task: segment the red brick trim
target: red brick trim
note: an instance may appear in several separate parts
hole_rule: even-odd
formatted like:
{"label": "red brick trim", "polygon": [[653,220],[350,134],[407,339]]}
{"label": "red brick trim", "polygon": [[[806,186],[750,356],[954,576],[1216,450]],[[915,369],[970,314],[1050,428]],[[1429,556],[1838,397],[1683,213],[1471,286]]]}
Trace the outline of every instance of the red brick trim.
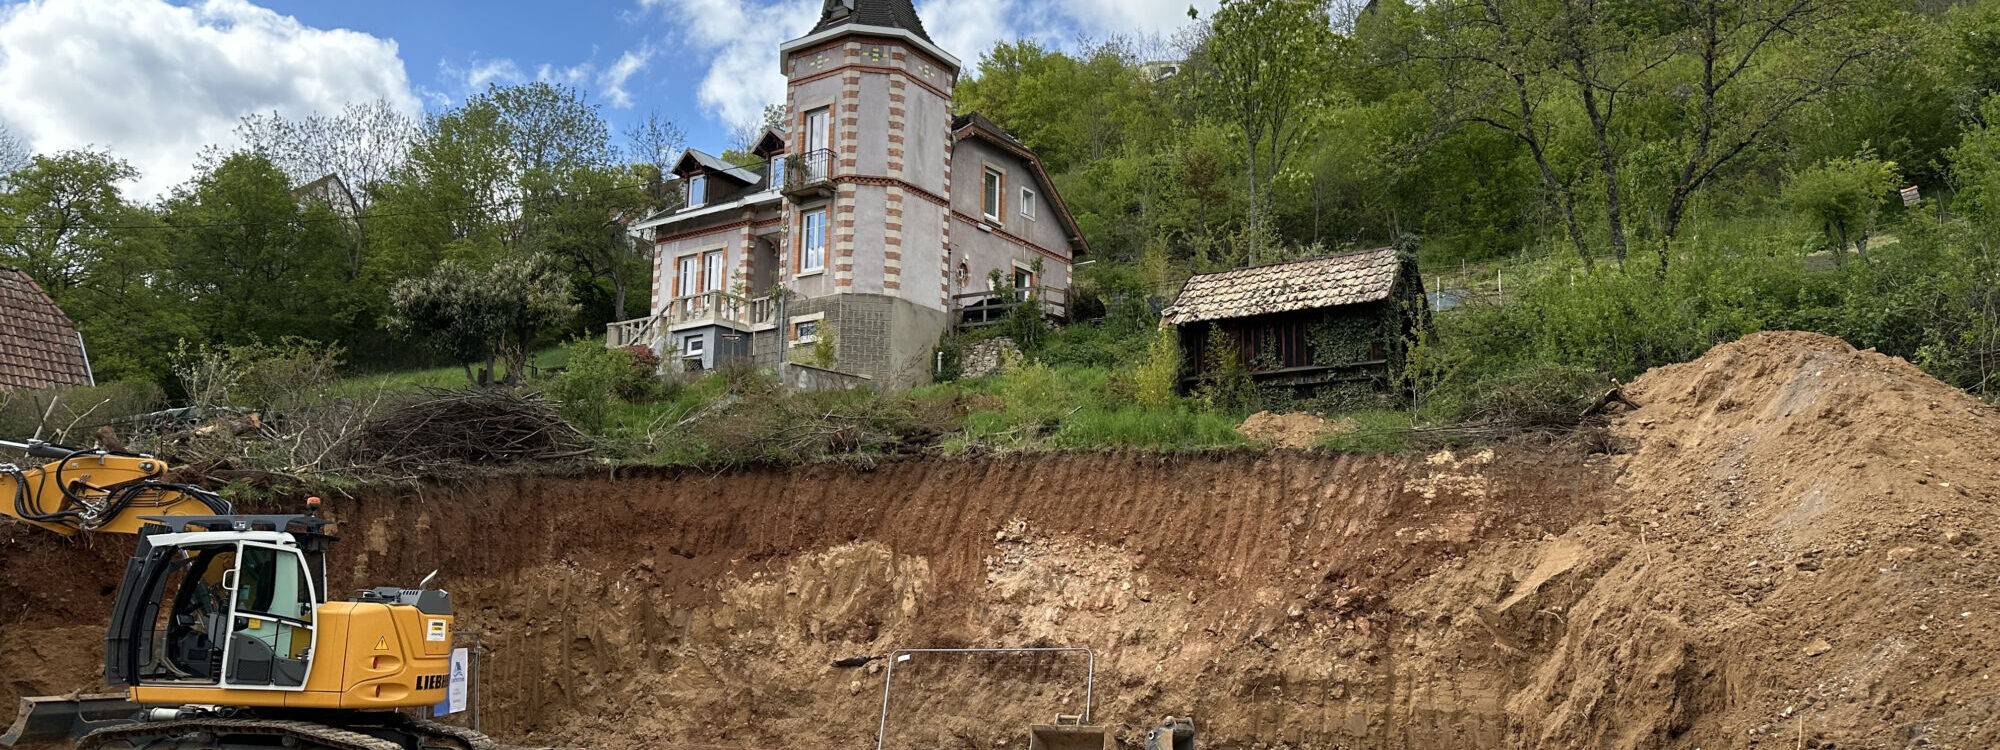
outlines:
{"label": "red brick trim", "polygon": [[953,209],[952,215],[973,225],[984,225],[996,235],[1023,247],[1033,250],[1046,256],[1067,263],[1071,262],[1072,258],[1043,247],[1031,241],[1014,234],[981,218],[975,217]]}

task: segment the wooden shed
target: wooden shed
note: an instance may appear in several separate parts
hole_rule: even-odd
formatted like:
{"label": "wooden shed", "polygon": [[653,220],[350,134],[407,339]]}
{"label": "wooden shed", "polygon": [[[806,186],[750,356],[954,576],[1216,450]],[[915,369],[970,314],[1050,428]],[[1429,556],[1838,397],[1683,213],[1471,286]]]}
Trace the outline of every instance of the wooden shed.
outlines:
{"label": "wooden shed", "polygon": [[1418,331],[1429,324],[1429,310],[1414,254],[1388,247],[1193,276],[1163,315],[1163,324],[1176,327],[1183,356],[1183,386],[1191,387],[1214,375],[1216,368],[1241,364],[1259,386],[1286,387],[1307,391],[1342,383],[1387,389]]}

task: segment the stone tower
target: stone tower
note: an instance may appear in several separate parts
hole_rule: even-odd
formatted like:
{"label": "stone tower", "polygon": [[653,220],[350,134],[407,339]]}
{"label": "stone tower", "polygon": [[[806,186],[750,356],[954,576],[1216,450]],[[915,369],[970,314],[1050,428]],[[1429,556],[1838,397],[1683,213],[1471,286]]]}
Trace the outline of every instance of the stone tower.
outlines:
{"label": "stone tower", "polygon": [[826,0],[818,24],[805,36],[781,45],[780,64],[788,79],[786,110],[785,220],[790,232],[781,253],[788,286],[801,300],[791,309],[806,316],[821,315],[822,326],[837,331],[841,365],[894,381],[925,373],[930,345],[946,327],[950,293],[952,93],[961,62],[931,41],[910,0]]}

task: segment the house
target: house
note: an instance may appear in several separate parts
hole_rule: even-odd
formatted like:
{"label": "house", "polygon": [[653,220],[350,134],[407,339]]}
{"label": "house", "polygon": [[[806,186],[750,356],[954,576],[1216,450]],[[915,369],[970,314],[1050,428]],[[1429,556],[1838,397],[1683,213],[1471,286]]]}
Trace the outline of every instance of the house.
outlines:
{"label": "house", "polygon": [[[1053,317],[1065,316],[1072,263],[1087,250],[1077,225],[1035,153],[986,118],[950,111],[961,62],[930,39],[910,0],[826,0],[818,24],[806,35],[780,45],[780,66],[788,80],[783,126],[762,132],[744,165],[691,149],[672,169],[685,202],[632,225],[631,231],[654,247],[652,305],[649,317],[610,325],[608,345],[652,347],[670,370],[708,369],[732,362],[823,371],[789,379],[905,387],[929,380],[936,345],[944,332],[1024,295],[1038,299]],[[833,361],[805,362],[824,338]]]}
{"label": "house", "polygon": [[86,386],[95,384],[84,342],[71,320],[26,272],[0,265],[0,391]]}
{"label": "house", "polygon": [[1386,388],[1419,330],[1428,325],[1430,312],[1413,254],[1386,247],[1294,262],[1272,264],[1191,277],[1161,320],[1177,330],[1183,358],[1184,385],[1191,386],[1215,375],[1217,368],[1240,363],[1257,385],[1312,390],[1340,384]]}

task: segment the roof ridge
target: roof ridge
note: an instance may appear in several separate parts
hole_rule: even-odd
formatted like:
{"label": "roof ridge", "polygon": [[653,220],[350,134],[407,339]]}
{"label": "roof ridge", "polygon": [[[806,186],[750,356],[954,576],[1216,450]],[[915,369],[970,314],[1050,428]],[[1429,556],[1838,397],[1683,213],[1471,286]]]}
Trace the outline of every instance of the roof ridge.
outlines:
{"label": "roof ridge", "polygon": [[1192,278],[1207,276],[1218,276],[1247,271],[1260,270],[1289,265],[1295,265],[1333,260],[1366,254],[1397,250],[1393,245],[1353,250],[1308,258],[1273,262],[1199,274],[1195,274]]}

